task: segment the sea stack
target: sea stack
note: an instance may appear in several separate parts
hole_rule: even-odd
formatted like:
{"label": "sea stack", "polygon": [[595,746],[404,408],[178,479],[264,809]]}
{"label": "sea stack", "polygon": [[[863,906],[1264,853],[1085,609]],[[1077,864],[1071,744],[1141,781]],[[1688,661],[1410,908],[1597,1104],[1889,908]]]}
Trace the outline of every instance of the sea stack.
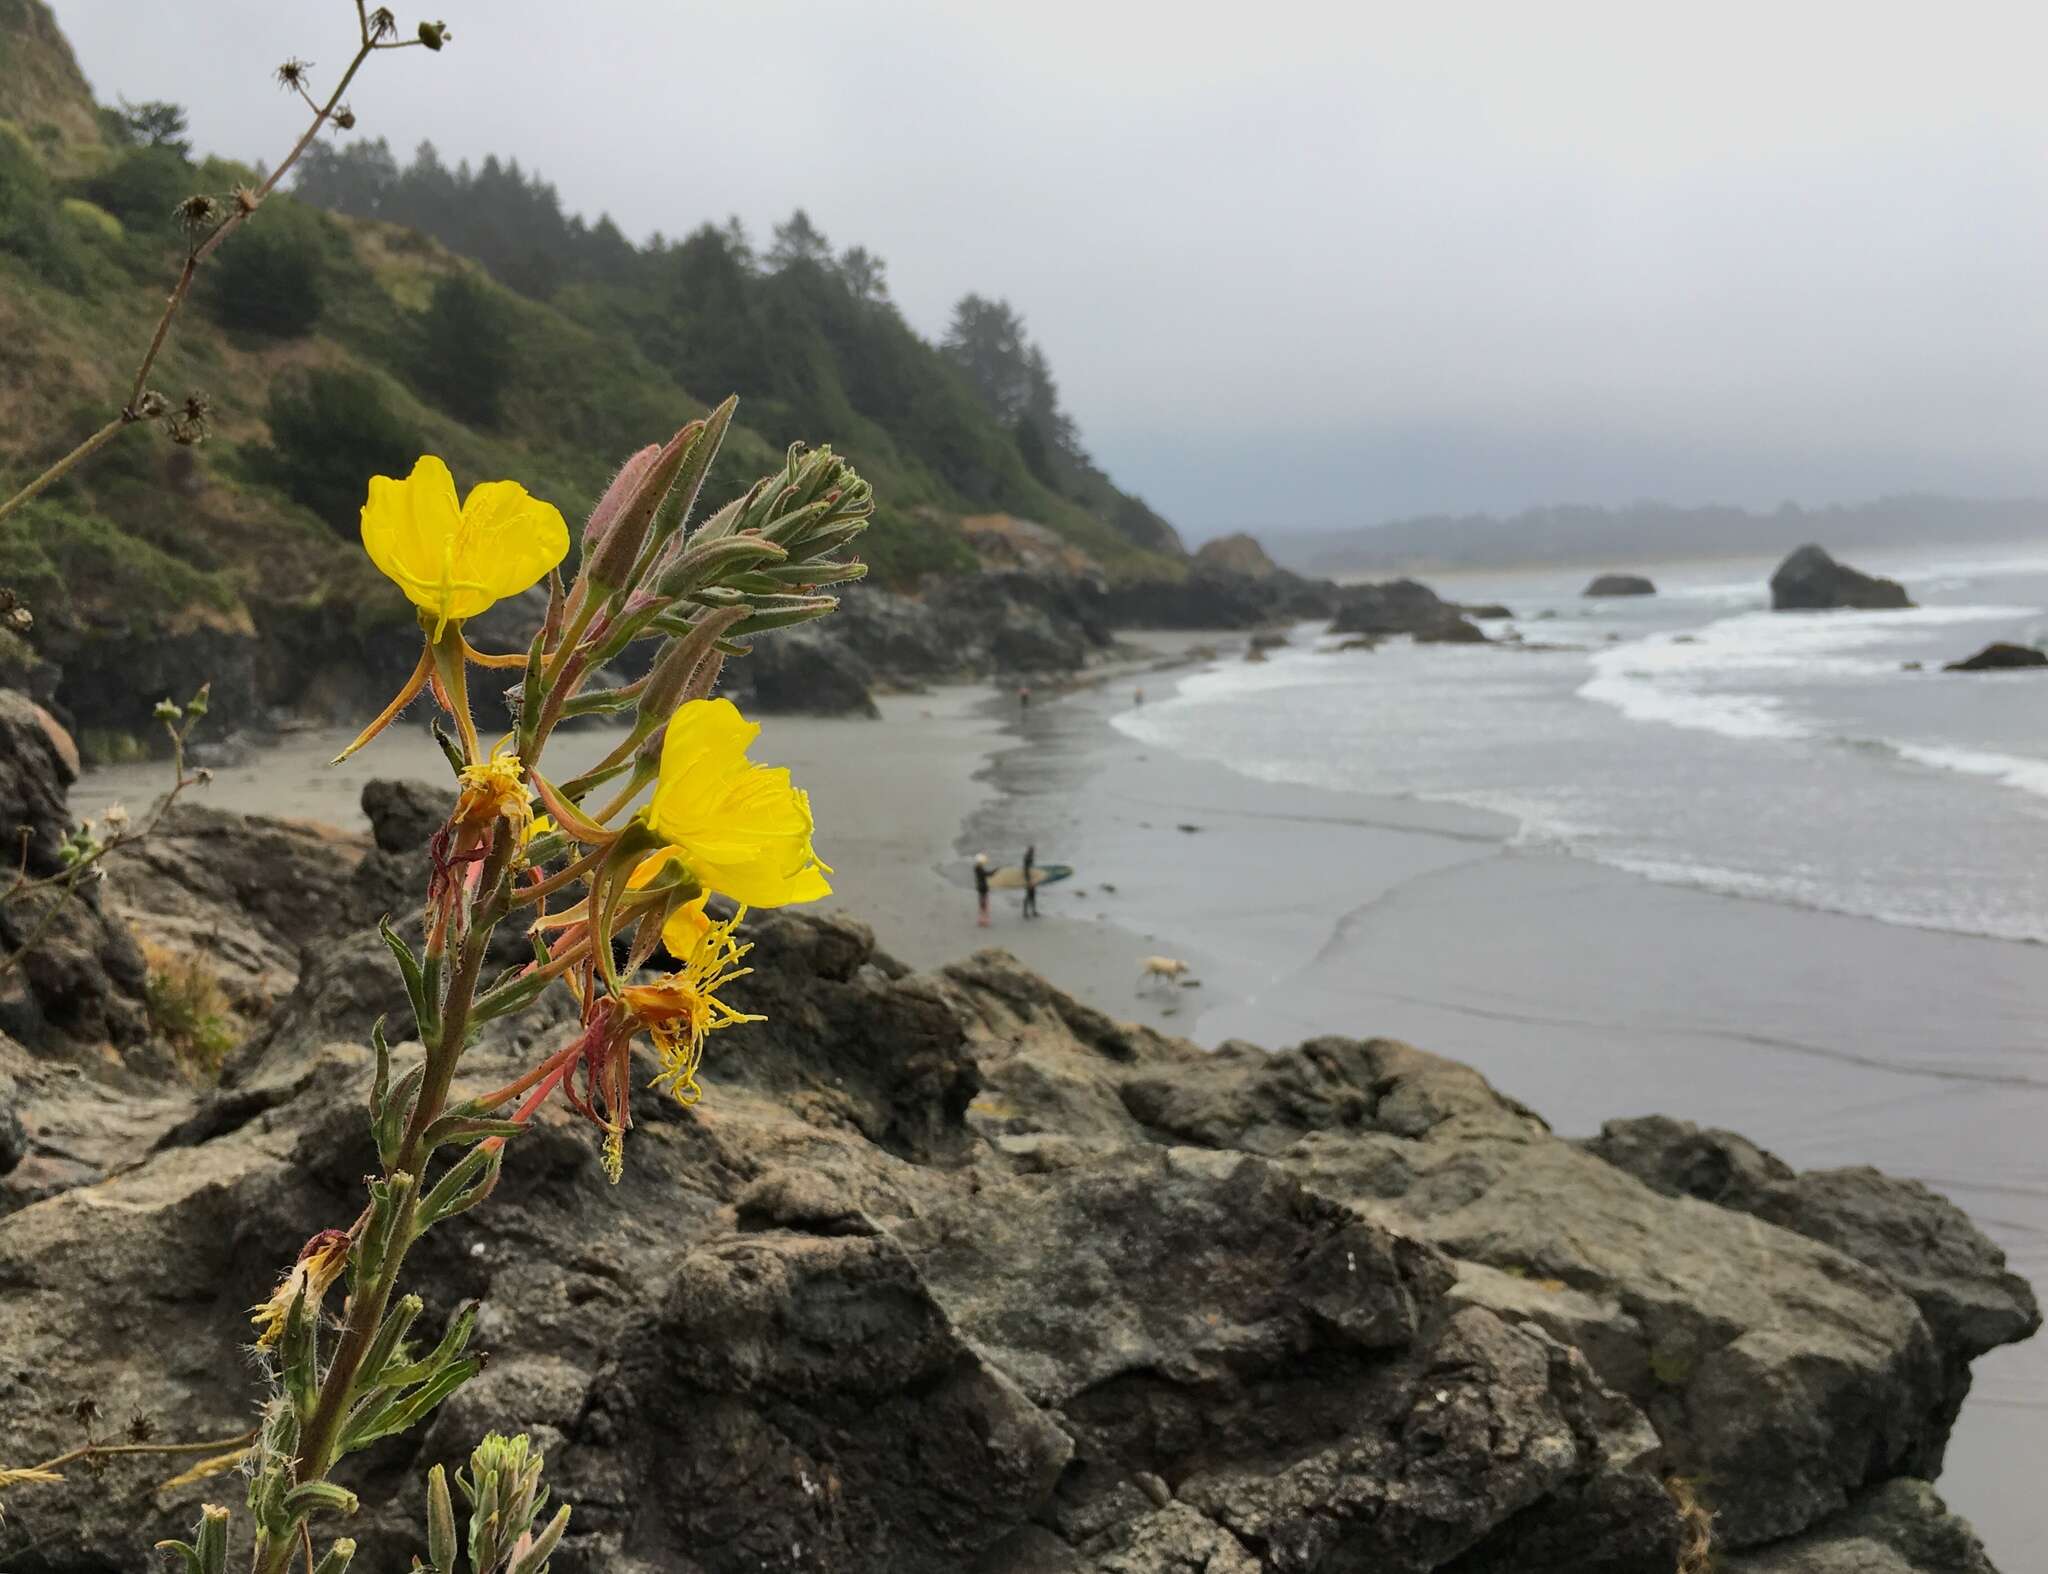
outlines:
{"label": "sea stack", "polygon": [[2036,647],[2004,642],[1993,642],[1969,658],[1945,664],[1943,671],[1964,672],[1997,670],[2034,669],[2048,667],[2048,653]]}
{"label": "sea stack", "polygon": [[1845,609],[1884,610],[1913,607],[1904,587],[1895,581],[1863,573],[1837,561],[1821,546],[1809,543],[1792,552],[1779,566],[1770,580],[1773,611]]}
{"label": "sea stack", "polygon": [[1655,585],[1647,577],[1629,574],[1603,574],[1594,578],[1581,594],[1586,598],[1655,595]]}

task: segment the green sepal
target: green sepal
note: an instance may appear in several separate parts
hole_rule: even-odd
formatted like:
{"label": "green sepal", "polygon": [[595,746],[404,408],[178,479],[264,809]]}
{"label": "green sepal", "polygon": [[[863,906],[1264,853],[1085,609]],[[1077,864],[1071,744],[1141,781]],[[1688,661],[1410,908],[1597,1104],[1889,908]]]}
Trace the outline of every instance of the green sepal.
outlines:
{"label": "green sepal", "polygon": [[285,1327],[278,1344],[279,1376],[288,1398],[301,1416],[309,1416],[317,1402],[319,1389],[317,1319],[302,1287],[295,1295],[286,1315]]}
{"label": "green sepal", "polygon": [[348,1538],[337,1538],[316,1566],[313,1574],[344,1574],[352,1561],[356,1551],[356,1542]]}
{"label": "green sepal", "polygon": [[561,716],[565,718],[595,714],[609,714],[622,710],[635,701],[637,691],[630,687],[595,690],[580,694],[566,702],[561,708]]}
{"label": "green sepal", "polygon": [[425,1060],[423,1056],[390,1087],[381,1106],[373,1112],[372,1125],[380,1160],[388,1171],[395,1163],[403,1144],[403,1136],[425,1075]]}

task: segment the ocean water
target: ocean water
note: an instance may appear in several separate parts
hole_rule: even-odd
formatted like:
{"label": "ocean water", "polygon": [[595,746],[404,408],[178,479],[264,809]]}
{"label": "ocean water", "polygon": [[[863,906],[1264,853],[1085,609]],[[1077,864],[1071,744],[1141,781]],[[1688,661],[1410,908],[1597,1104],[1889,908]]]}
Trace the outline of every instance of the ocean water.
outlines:
{"label": "ocean water", "polygon": [[1308,625],[1265,663],[1225,662],[1185,679],[1174,694],[1113,718],[1131,737],[1261,779],[1462,804],[1508,814],[1521,838],[1664,882],[1938,930],[2017,940],[2048,941],[2048,673],[1947,674],[1938,669],[1994,640],[2048,640],[2048,539],[2037,545],[1913,557],[1850,554],[1859,567],[1900,578],[1920,606],[1901,612],[1771,613],[1767,561],[1622,566],[1650,573],[1656,597],[1585,601],[1583,571],[1479,575],[1437,582],[1446,597],[1509,605],[1516,618],[1486,625],[1495,637],[1520,633],[1520,647],[1418,647],[1396,640],[1371,653],[1346,651]]}

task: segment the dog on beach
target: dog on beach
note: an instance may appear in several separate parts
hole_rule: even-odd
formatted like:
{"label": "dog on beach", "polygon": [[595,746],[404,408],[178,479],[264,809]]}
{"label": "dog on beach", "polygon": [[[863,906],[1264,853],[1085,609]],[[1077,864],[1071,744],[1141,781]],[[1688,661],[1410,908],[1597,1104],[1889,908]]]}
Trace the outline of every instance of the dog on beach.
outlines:
{"label": "dog on beach", "polygon": [[1189,964],[1180,959],[1158,956],[1151,956],[1143,959],[1141,966],[1140,988],[1155,982],[1175,983],[1191,971]]}

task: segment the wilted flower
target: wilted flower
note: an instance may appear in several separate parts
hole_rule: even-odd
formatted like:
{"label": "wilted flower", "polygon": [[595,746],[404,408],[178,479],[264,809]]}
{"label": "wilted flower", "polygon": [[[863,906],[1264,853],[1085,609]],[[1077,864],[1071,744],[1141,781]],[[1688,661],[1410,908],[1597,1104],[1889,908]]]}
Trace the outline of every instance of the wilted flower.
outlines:
{"label": "wilted flower", "polygon": [[766,1020],[762,1017],[739,1012],[718,997],[718,990],[752,971],[736,965],[751,947],[737,943],[733,935],[746,910],[741,907],[729,921],[711,921],[704,911],[704,895],[678,909],[663,930],[664,944],[683,966],[649,983],[627,985],[621,996],[634,1021],[647,1031],[664,1065],[654,1082],[687,1106],[702,1096],[695,1079],[708,1033],[733,1024]]}
{"label": "wilted flower", "polygon": [[272,1347],[283,1334],[294,1304],[302,1293],[310,1311],[316,1311],[325,1294],[346,1267],[351,1242],[347,1231],[325,1230],[308,1240],[291,1270],[281,1280],[270,1298],[251,1310],[251,1321],[259,1328],[258,1348]]}
{"label": "wilted flower", "polygon": [[500,818],[510,822],[523,838],[533,819],[529,792],[521,764],[516,756],[500,753],[482,763],[465,767],[460,774],[460,788],[452,819],[458,830],[480,832]]}
{"label": "wilted flower", "polygon": [[812,845],[814,826],[807,794],[792,785],[789,770],[750,762],[745,751],[761,731],[725,699],[686,701],[668,723],[656,786],[642,817],[667,845],[635,869],[631,884],[643,887],[671,864],[679,864],[688,880],[707,890],[716,890],[750,906],[771,907],[816,900],[830,893],[829,867],[819,859]]}

